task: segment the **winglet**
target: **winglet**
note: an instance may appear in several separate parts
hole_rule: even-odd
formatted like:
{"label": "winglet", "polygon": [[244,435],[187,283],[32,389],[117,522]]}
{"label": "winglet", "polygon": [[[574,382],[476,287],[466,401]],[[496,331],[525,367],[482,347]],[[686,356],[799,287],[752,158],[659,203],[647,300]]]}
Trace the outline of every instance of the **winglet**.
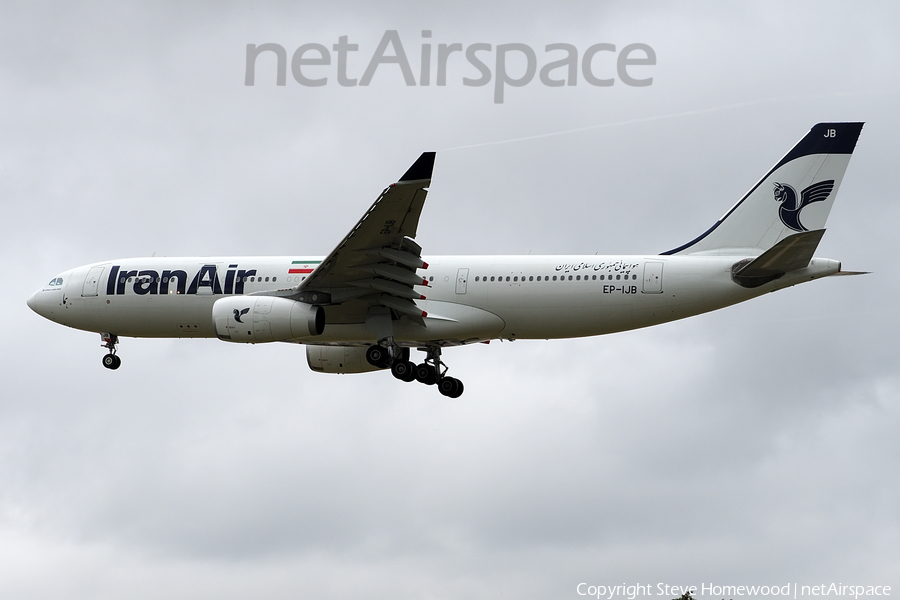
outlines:
{"label": "winglet", "polygon": [[431,179],[436,153],[434,152],[424,152],[413,164],[400,179],[397,183],[419,180]]}

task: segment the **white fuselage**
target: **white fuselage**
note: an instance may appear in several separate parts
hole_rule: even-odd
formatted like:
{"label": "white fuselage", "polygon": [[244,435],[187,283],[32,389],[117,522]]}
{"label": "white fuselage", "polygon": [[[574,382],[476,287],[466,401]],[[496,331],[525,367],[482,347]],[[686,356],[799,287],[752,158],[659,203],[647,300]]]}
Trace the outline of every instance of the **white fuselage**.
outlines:
{"label": "white fuselage", "polygon": [[[772,291],[839,272],[840,263],[826,259],[813,259],[808,266],[757,288],[743,288],[731,279],[731,269],[740,256],[451,256],[425,257],[430,268],[418,271],[430,284],[415,288],[428,299],[415,301],[427,314],[424,326],[404,317],[394,323],[394,341],[405,346],[437,341],[446,346],[495,339],[546,339],[591,336],[645,327],[722,308]],[[76,268],[62,274],[28,299],[32,309],[49,319],[77,329],[134,337],[217,337],[211,309],[217,300],[230,295],[270,293],[299,286],[322,258],[295,259],[290,257],[182,258],[151,258],[110,261]],[[285,340],[303,343],[328,344],[373,343],[377,338],[353,310],[325,305],[327,319],[323,335]]]}

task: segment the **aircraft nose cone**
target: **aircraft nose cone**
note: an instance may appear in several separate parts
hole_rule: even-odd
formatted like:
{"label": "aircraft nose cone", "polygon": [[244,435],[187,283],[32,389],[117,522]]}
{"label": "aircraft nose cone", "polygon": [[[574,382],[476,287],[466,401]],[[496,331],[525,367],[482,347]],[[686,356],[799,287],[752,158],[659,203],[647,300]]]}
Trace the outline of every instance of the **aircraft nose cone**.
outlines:
{"label": "aircraft nose cone", "polygon": [[49,318],[52,313],[52,306],[49,305],[46,294],[42,293],[41,289],[32,294],[27,301],[29,308],[39,315],[45,318]]}

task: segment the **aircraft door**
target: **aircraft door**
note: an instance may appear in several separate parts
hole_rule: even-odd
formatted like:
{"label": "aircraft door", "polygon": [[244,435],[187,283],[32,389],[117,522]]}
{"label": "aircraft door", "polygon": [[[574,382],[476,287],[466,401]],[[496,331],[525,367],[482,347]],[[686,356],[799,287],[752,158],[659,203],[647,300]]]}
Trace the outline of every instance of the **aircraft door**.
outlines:
{"label": "aircraft door", "polygon": [[105,268],[103,265],[98,267],[92,267],[86,276],[84,282],[81,297],[94,297],[98,296],[99,283],[103,272]]}
{"label": "aircraft door", "polygon": [[459,268],[458,271],[456,285],[456,294],[466,294],[467,290],[467,283],[469,268]]}
{"label": "aircraft door", "polygon": [[643,284],[642,293],[657,294],[662,293],[662,286],[663,262],[655,261],[649,261],[644,264]]}

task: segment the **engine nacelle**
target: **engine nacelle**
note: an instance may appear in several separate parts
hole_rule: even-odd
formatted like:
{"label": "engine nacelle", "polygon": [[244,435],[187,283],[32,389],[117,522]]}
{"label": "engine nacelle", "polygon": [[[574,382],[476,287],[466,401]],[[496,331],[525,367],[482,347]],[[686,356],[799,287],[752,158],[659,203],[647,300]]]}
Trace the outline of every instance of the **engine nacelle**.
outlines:
{"label": "engine nacelle", "polygon": [[257,343],[287,340],[320,335],[324,331],[325,321],[325,313],[322,307],[299,302],[284,298],[268,296],[231,296],[217,300],[214,304],[212,313],[217,335],[221,340],[244,343]]}
{"label": "engine nacelle", "polygon": [[308,345],[306,348],[308,365],[312,371],[327,373],[361,373],[381,370],[380,368],[372,365],[366,359],[367,346],[318,346]]}

